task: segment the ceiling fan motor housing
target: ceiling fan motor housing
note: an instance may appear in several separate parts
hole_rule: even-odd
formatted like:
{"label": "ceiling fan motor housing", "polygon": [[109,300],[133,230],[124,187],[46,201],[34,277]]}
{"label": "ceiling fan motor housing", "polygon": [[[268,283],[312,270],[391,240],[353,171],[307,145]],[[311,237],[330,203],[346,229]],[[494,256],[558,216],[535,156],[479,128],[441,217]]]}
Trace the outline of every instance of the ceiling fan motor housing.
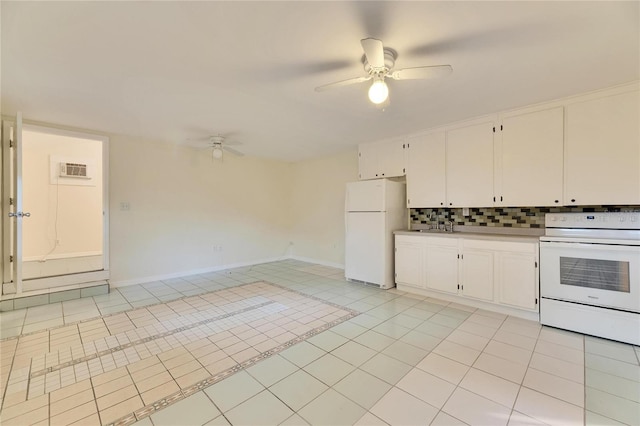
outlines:
{"label": "ceiling fan motor housing", "polygon": [[364,70],[370,75],[383,73],[384,74],[388,73],[394,66],[397,58],[397,52],[391,48],[385,47],[384,50],[384,68],[380,69],[375,69],[369,64],[367,60],[366,55],[363,55],[362,59]]}

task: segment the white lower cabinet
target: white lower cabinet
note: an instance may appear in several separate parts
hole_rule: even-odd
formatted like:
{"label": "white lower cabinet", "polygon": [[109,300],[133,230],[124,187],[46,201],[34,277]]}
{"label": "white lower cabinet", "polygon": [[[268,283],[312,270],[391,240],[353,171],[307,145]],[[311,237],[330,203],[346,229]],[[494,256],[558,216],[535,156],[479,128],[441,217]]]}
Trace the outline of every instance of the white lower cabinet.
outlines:
{"label": "white lower cabinet", "polygon": [[468,247],[468,245],[472,245],[476,241],[470,240],[463,240],[462,244],[463,246],[460,262],[461,277],[460,284],[461,294],[465,296],[488,301],[494,300],[494,254],[491,250],[482,248]]}
{"label": "white lower cabinet", "polygon": [[538,285],[539,279],[538,256],[538,250],[537,243],[534,248],[531,244],[523,244],[518,247],[513,247],[508,251],[504,251],[498,252],[495,260],[496,270],[496,280],[498,295],[498,303],[532,311],[538,311]]}
{"label": "white lower cabinet", "polygon": [[395,238],[395,282],[421,288],[425,288],[425,240],[409,236],[403,236],[397,235]]}
{"label": "white lower cabinet", "polygon": [[459,249],[457,239],[447,238],[429,237],[431,238],[423,238],[426,242],[426,288],[454,294],[458,292],[458,282],[459,268],[458,264],[459,258]]}
{"label": "white lower cabinet", "polygon": [[476,300],[519,310],[538,312],[538,289],[539,275],[538,271],[539,245],[535,238],[529,242],[501,240],[499,236],[495,239],[464,237],[459,234],[444,237],[425,234],[414,235],[396,234],[395,260],[396,284],[410,286],[420,290],[432,291],[469,300]]}

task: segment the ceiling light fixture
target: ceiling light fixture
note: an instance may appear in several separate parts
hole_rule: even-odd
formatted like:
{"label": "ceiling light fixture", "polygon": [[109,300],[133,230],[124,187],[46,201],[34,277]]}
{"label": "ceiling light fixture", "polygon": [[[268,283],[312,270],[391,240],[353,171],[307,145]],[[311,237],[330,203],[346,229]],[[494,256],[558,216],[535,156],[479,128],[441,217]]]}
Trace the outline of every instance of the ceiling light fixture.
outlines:
{"label": "ceiling light fixture", "polygon": [[375,104],[380,104],[387,100],[389,93],[388,87],[383,78],[379,77],[374,77],[374,81],[370,88],[368,92],[368,96],[371,102]]}
{"label": "ceiling light fixture", "polygon": [[212,156],[213,154],[213,158],[218,159],[222,158],[223,154],[222,148],[219,146],[215,146],[213,149]]}

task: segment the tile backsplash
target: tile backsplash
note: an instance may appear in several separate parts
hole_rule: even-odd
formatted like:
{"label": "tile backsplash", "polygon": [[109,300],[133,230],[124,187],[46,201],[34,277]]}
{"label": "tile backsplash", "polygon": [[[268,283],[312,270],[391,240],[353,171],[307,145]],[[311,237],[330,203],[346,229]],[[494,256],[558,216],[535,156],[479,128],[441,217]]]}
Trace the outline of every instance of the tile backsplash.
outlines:
{"label": "tile backsplash", "polygon": [[495,227],[530,228],[544,228],[545,218],[545,213],[586,212],[599,212],[640,211],[640,206],[578,206],[574,207],[501,207],[479,208],[469,208],[469,216],[462,216],[462,208],[414,208],[410,209],[411,226],[431,223],[436,220],[440,222],[447,221],[453,221],[455,225]]}

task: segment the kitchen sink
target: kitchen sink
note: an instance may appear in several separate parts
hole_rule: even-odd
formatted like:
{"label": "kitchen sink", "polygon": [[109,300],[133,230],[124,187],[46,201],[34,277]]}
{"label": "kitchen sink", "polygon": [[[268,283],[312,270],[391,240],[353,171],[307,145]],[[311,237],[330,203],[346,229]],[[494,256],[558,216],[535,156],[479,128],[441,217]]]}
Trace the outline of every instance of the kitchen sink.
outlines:
{"label": "kitchen sink", "polygon": [[442,229],[422,229],[418,230],[411,230],[414,232],[426,233],[443,234],[448,234],[455,233],[455,231],[446,231]]}

